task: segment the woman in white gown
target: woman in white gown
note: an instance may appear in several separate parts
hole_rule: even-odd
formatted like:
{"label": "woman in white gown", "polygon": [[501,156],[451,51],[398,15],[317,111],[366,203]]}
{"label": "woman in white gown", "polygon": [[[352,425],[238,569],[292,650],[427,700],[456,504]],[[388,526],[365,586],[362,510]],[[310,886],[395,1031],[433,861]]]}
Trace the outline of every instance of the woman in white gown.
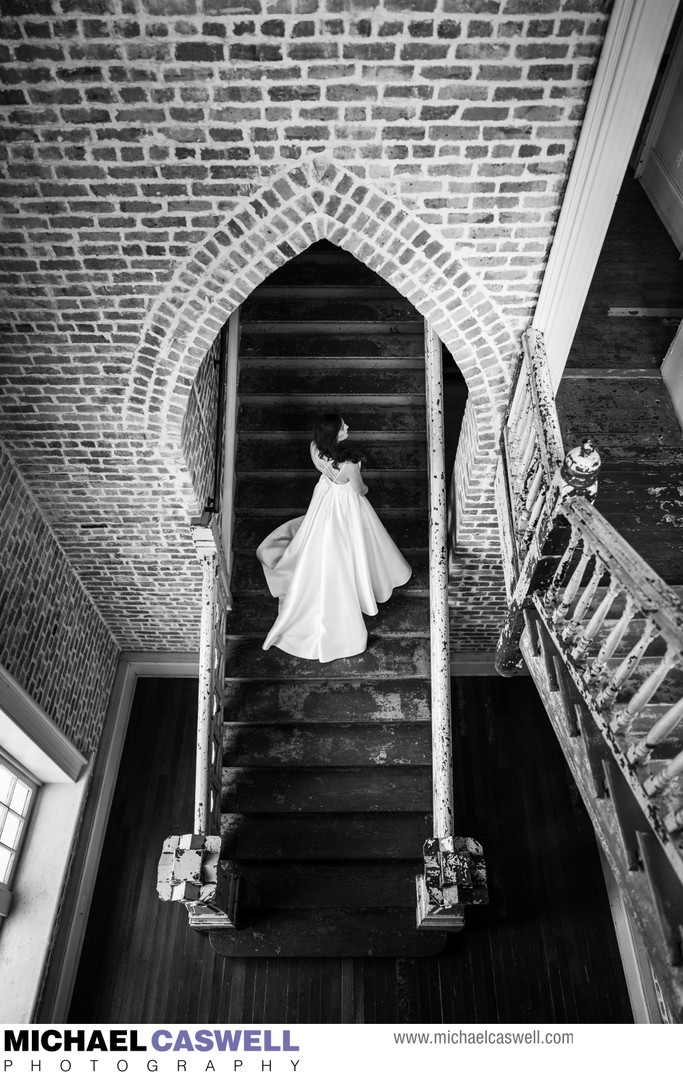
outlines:
{"label": "woman in white gown", "polygon": [[341,447],[349,428],[339,415],[325,414],[316,423],[310,449],[312,461],[321,474],[305,516],[286,522],[270,534],[256,550],[272,595],[279,598],[279,614],[264,643],[264,650],[274,646],[294,656],[326,662],[364,652],[368,636],[362,614],[377,614],[377,602],[387,601],[395,587],[405,584],[411,576],[411,568],[386,531],[366,497],[367,489],[362,479],[360,461]]}

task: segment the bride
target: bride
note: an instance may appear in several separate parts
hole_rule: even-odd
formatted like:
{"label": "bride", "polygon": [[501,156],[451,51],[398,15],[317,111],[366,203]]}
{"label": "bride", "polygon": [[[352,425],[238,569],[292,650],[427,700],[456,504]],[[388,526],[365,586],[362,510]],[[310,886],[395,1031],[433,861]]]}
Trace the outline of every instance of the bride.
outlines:
{"label": "bride", "polygon": [[407,583],[412,570],[386,531],[366,497],[368,490],[361,477],[361,461],[341,446],[348,436],[349,427],[338,414],[324,414],[316,421],[310,452],[313,464],[321,474],[306,514],[279,526],[256,549],[270,590],[280,600],[277,618],[263,645],[264,650],[274,646],[294,656],[326,662],[364,652],[368,636],[362,614],[377,614],[377,602],[387,601],[394,588]]}

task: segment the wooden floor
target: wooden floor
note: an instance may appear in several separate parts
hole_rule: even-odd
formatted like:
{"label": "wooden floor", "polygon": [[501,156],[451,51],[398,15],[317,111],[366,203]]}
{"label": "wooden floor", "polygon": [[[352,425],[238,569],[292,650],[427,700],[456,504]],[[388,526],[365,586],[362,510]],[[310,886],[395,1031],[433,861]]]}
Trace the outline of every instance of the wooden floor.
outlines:
{"label": "wooden floor", "polygon": [[660,375],[661,365],[683,315],[683,264],[672,241],[640,185],[629,170],[623,183],[558,392],[558,409],[566,450],[576,445],[587,432],[595,439],[604,461],[596,507],[670,585],[683,585],[683,440],[674,409]]}
{"label": "wooden floor", "polygon": [[189,830],[192,816],[196,682],[189,680],[142,680],[138,687],[70,1016],[70,1022],[399,1022],[628,1022],[631,1016],[592,829],[531,681],[472,678],[454,682],[454,721],[458,831],[483,841],[490,871],[491,899],[489,907],[469,910],[466,932],[451,937],[442,955],[423,959],[244,959],[227,961],[213,954],[205,938],[188,929],[183,908],[159,902],[155,892],[157,862],[164,837]]}

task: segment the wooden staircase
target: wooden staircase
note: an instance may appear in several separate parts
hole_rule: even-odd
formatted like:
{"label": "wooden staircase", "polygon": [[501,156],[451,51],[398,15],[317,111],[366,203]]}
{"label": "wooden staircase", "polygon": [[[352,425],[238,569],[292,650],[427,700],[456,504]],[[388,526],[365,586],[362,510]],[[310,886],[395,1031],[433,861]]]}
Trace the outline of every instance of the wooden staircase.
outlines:
{"label": "wooden staircase", "polygon": [[[221,955],[241,957],[429,956],[442,949],[446,935],[415,929],[415,876],[422,871],[422,844],[432,834],[427,555],[427,501],[423,323],[410,304],[352,256],[323,241],[282,267],[251,295],[242,312],[233,585],[234,607],[228,623],[221,858],[230,860],[242,878],[240,929],[210,933],[211,946]],[[314,415],[328,409],[341,413],[350,426],[350,442],[368,457],[364,469],[371,502],[412,565],[413,577],[369,622],[369,646],[363,655],[324,664],[298,659],[261,644],[278,611],[253,552],[261,540],[282,521],[304,513],[317,479],[308,451]]]}

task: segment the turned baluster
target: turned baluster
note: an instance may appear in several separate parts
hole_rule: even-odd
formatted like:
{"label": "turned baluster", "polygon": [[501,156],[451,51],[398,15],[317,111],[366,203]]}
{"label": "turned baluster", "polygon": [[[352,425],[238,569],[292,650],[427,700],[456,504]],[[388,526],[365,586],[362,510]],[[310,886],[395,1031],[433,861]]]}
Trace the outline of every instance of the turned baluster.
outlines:
{"label": "turned baluster", "polygon": [[655,723],[648,733],[629,749],[627,757],[632,764],[637,765],[644,763],[649,757],[653,749],[674,731],[683,718],[683,696]]}
{"label": "turned baluster", "polygon": [[578,601],[573,613],[563,631],[563,639],[569,642],[577,632],[584,617],[592,601],[605,570],[602,562],[596,555],[594,569],[589,581]]}
{"label": "turned baluster", "polygon": [[588,563],[592,557],[592,553],[584,547],[580,557],[579,562],[572,574],[566,586],[561,600],[554,611],[552,617],[553,622],[556,624],[565,619],[570,607],[576,596],[584,576]]}
{"label": "turned baluster", "polygon": [[648,676],[625,708],[618,713],[610,722],[610,726],[614,732],[618,732],[625,727],[637,716],[650,701],[669,673],[678,664],[680,657],[680,650],[676,647],[670,646],[659,664]]}
{"label": "turned baluster", "polygon": [[621,588],[619,581],[613,579],[610,583],[607,593],[589,621],[586,627],[577,631],[571,655],[575,662],[580,662],[584,660],[584,656],[590,643],[600,630],[613,603]]}
{"label": "turned baluster", "polygon": [[580,539],[578,532],[572,527],[570,539],[543,598],[544,604],[549,610],[555,605],[558,593],[563,583],[564,576],[577,549]]}
{"label": "turned baluster", "polygon": [[663,790],[675,779],[683,773],[683,751],[682,751],[672,760],[658,773],[648,778],[643,784],[643,788],[647,795],[651,796]]}
{"label": "turned baluster", "polygon": [[602,678],[607,663],[612,657],[619,645],[629,625],[635,614],[635,603],[633,598],[627,594],[624,610],[619,620],[614,626],[600,649],[596,658],[586,669],[583,674],[584,681],[588,683],[593,679]]}
{"label": "turned baluster", "polygon": [[540,475],[539,482],[542,477],[541,465],[536,443],[534,440],[531,444],[533,451],[528,463],[522,471],[523,479],[519,502],[518,528],[525,533],[529,526],[530,507],[533,502],[532,493],[538,475]]}
{"label": "turned baluster", "polygon": [[518,443],[520,436],[520,432],[524,424],[525,413],[530,410],[531,402],[527,371],[523,367],[520,371],[519,377],[510,408],[507,423],[511,439]]}
{"label": "turned baluster", "polygon": [[618,667],[608,685],[601,691],[596,700],[597,706],[601,708],[612,704],[621,688],[633,674],[645,652],[651,643],[656,633],[656,628],[654,622],[648,618],[640,638]]}

